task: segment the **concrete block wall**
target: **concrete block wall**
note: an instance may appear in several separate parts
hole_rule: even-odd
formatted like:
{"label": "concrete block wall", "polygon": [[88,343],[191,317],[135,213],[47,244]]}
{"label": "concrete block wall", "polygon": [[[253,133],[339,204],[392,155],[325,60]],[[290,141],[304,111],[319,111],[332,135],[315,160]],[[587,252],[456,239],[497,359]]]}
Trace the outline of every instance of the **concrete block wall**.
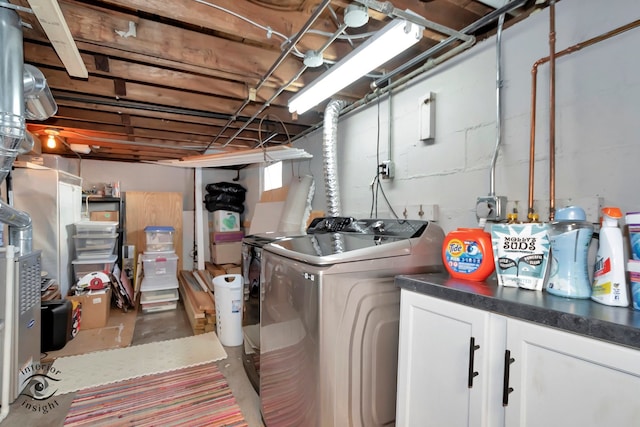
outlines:
{"label": "concrete block wall", "polygon": [[[368,218],[372,201],[371,185],[378,162],[390,158],[395,164],[395,179],[381,183],[392,206],[428,204],[438,206],[438,221],[446,231],[476,225],[475,210],[476,198],[489,193],[489,171],[496,140],[496,60],[495,37],[491,37],[451,60],[437,67],[391,96],[391,129],[389,125],[389,96],[340,118],[338,129],[339,179],[343,214]],[[640,29],[635,29],[556,61],[556,198],[567,202],[601,200],[606,205],[617,205],[624,211],[640,210],[640,198],[635,171],[640,161],[640,57]],[[496,169],[496,194],[508,197],[510,207],[517,203],[521,217],[526,216],[529,152],[531,69],[536,60],[549,54],[549,10],[546,9],[503,31],[503,119],[502,142]],[[596,0],[564,0],[556,4],[556,49],[560,50],[633,21],[640,16],[640,4],[635,0],[600,1]],[[543,64],[538,71],[538,90],[535,167],[535,200],[540,212],[547,212],[549,192],[549,66]],[[321,129],[294,144],[314,154],[311,169],[317,181],[314,209],[326,209],[322,169],[322,134]],[[431,91],[436,94],[436,138],[432,144],[419,141],[419,100]],[[389,216],[384,198],[379,194],[378,217]]]}

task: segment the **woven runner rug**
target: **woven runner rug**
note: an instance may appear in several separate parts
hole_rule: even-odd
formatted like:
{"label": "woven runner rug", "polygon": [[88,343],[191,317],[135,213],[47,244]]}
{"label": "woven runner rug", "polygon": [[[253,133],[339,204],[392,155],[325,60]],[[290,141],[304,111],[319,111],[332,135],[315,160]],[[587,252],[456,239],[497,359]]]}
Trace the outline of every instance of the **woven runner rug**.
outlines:
{"label": "woven runner rug", "polygon": [[55,360],[53,367],[59,381],[51,385],[59,395],[92,387],[108,384],[137,377],[170,371],[225,359],[227,354],[214,332],[182,338],[139,345],[124,348],[101,351],[75,356],[64,357]]}
{"label": "woven runner rug", "polygon": [[233,427],[248,426],[226,380],[213,362],[206,364],[165,373],[146,376],[111,384],[82,390],[77,393],[65,421],[65,426],[136,426],[189,427],[204,426],[211,427],[222,426]]}

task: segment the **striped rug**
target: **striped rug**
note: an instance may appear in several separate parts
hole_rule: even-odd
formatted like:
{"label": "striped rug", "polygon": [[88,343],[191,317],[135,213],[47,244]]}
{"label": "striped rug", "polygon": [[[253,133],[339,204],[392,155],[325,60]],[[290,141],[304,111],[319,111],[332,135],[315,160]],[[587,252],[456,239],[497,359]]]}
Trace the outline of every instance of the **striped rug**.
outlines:
{"label": "striped rug", "polygon": [[76,395],[65,421],[65,426],[158,426],[167,427],[226,426],[231,427],[248,426],[226,380],[213,362],[205,364],[164,373],[145,376],[106,385],[81,390]]}

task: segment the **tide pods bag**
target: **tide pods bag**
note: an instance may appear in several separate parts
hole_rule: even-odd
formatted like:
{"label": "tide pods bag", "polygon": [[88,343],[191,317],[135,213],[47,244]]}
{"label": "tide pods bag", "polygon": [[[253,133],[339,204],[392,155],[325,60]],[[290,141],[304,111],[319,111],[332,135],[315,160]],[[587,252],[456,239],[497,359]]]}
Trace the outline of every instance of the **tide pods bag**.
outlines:
{"label": "tide pods bag", "polygon": [[542,290],[546,279],[550,250],[550,243],[548,235],[548,225],[540,223],[526,223],[522,224],[493,224],[491,230],[494,257],[497,280],[499,285],[507,287],[517,287],[532,290]]}

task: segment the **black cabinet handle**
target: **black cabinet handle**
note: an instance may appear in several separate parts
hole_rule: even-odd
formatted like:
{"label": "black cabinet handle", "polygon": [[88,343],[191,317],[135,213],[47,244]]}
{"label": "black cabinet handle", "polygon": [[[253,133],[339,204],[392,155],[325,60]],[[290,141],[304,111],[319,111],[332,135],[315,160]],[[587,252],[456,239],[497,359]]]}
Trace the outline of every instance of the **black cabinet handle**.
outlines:
{"label": "black cabinet handle", "polygon": [[473,388],[473,378],[479,375],[478,371],[474,371],[474,361],[475,351],[479,349],[481,345],[475,345],[475,337],[470,337],[469,352],[468,380],[468,388]]}
{"label": "black cabinet handle", "polygon": [[502,400],[503,406],[508,406],[509,394],[515,390],[509,386],[510,366],[513,362],[514,364],[515,359],[511,357],[510,350],[506,350],[505,353],[504,364],[503,387],[503,396]]}

